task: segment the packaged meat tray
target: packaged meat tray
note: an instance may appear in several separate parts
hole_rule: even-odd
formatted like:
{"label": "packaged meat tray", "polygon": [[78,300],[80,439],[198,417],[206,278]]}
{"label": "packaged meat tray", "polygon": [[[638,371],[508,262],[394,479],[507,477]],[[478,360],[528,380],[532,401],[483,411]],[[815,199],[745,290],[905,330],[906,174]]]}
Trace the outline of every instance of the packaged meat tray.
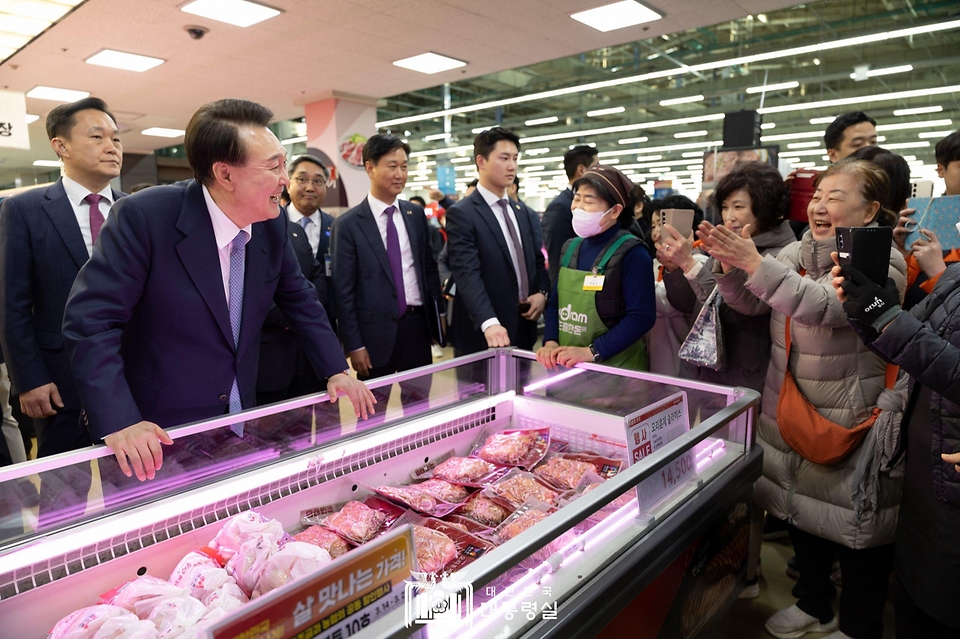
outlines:
{"label": "packaged meat tray", "polygon": [[493,463],[509,466],[518,466],[532,469],[548,452],[550,445],[550,428],[539,428],[537,429],[512,429],[504,430],[488,435],[475,445],[471,454]]}
{"label": "packaged meat tray", "polygon": [[475,521],[482,525],[489,527],[495,527],[509,516],[512,510],[506,506],[498,503],[481,493],[475,493],[464,503],[458,511],[459,514]]}
{"label": "packaged meat tray", "polygon": [[432,478],[413,486],[415,489],[428,494],[440,500],[450,503],[461,503],[470,495],[470,491],[466,487],[437,478]]}
{"label": "packaged meat tray", "polygon": [[557,509],[544,502],[534,499],[525,502],[489,534],[489,538],[499,544],[508,541],[546,518]]}
{"label": "packaged meat tray", "polygon": [[298,541],[308,543],[326,550],[330,555],[334,559],[344,554],[349,550],[349,546],[345,540],[335,533],[319,525],[314,525],[294,535],[294,539]]}
{"label": "packaged meat tray", "polygon": [[362,544],[374,538],[396,520],[404,511],[384,500],[369,496],[364,502],[351,501],[346,504],[338,511],[326,517],[322,525],[350,541],[358,544]]}
{"label": "packaged meat tray", "polygon": [[449,514],[457,509],[458,505],[440,500],[411,486],[396,486],[382,485],[372,489],[376,493],[425,515],[440,517]]}
{"label": "packaged meat tray", "polygon": [[509,471],[509,467],[498,465],[476,457],[450,457],[435,467],[431,477],[466,486],[481,487],[491,484]]}
{"label": "packaged meat tray", "polygon": [[447,534],[419,525],[413,525],[415,550],[418,564],[420,571],[427,573],[439,573],[452,561],[457,557],[457,549],[453,540]]}
{"label": "packaged meat tray", "polygon": [[478,536],[455,527],[455,524],[446,521],[430,518],[423,525],[428,528],[436,530],[448,536],[454,541],[457,551],[456,557],[445,566],[445,572],[450,573],[456,572],[476,560],[494,547],[490,541],[483,539]]}
{"label": "packaged meat tray", "polygon": [[568,452],[561,455],[565,458],[572,460],[589,463],[593,466],[598,476],[603,479],[610,479],[620,472],[624,465],[624,461],[622,457],[585,452],[573,453]]}
{"label": "packaged meat tray", "polygon": [[515,508],[529,499],[534,498],[552,504],[556,503],[560,495],[556,490],[549,488],[532,474],[515,469],[503,478],[484,491],[490,498],[503,500]]}
{"label": "packaged meat tray", "polygon": [[[458,527],[474,535],[483,532],[489,532],[490,527],[482,524],[475,520],[463,515],[454,513],[443,518],[442,521]],[[493,504],[498,508],[501,506]]]}
{"label": "packaged meat tray", "polygon": [[562,491],[571,490],[576,487],[587,473],[595,472],[595,466],[587,462],[571,459],[561,455],[553,455],[548,457],[534,469],[533,474],[550,485]]}

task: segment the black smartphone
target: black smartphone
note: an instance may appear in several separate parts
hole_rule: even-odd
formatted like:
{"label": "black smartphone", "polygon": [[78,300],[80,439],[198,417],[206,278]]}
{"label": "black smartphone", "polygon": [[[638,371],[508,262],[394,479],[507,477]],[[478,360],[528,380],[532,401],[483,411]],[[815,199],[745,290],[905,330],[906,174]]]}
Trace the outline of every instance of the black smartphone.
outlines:
{"label": "black smartphone", "polygon": [[852,265],[862,272],[867,278],[882,287],[886,284],[889,274],[890,257],[893,238],[892,233],[892,228],[884,226],[874,227],[837,227],[836,231],[837,247],[840,265]]}
{"label": "black smartphone", "polygon": [[523,303],[518,303],[518,306],[520,314],[523,314],[529,311],[532,305],[528,302],[521,302]]}

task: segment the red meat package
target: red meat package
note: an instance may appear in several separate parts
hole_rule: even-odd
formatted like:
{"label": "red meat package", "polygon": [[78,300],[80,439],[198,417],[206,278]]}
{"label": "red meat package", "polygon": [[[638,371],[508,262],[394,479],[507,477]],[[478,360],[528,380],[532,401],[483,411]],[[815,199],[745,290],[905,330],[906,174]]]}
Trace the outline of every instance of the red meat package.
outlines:
{"label": "red meat package", "polygon": [[295,540],[311,544],[317,546],[326,550],[330,555],[334,559],[346,553],[350,548],[346,541],[335,533],[319,525],[314,525],[294,535]]}
{"label": "red meat package", "polygon": [[509,471],[509,467],[498,465],[476,457],[450,457],[435,467],[432,472],[432,477],[453,483],[467,486],[480,487],[488,485]]}
{"label": "red meat package", "polygon": [[398,486],[382,485],[372,489],[376,493],[425,515],[439,517],[450,513],[457,509],[458,504],[449,503],[441,500],[412,486]]}
{"label": "red meat package", "polygon": [[495,502],[480,491],[471,496],[461,507],[458,511],[458,513],[483,525],[489,527],[496,527],[511,514],[512,509],[506,505]]}
{"label": "red meat package", "polygon": [[328,516],[322,522],[325,527],[335,532],[346,539],[357,544],[361,544],[372,539],[388,527],[399,517],[403,514],[403,509],[396,506],[382,499],[370,496],[362,502],[354,501],[348,502],[339,511]]}
{"label": "red meat package", "polygon": [[538,479],[533,474],[514,469],[504,477],[485,490],[485,494],[495,500],[504,501],[515,508],[531,498],[537,499],[554,505],[560,496],[559,492],[549,487]]}
{"label": "red meat package", "polygon": [[95,639],[101,637],[123,639],[154,639],[158,636],[156,627],[148,621],[141,620],[131,612],[116,606],[102,604],[80,609],[71,613],[58,621],[48,635],[46,639]]}
{"label": "red meat package", "polygon": [[424,526],[442,533],[452,539],[456,547],[457,552],[456,557],[445,566],[445,572],[454,573],[473,562],[494,547],[492,543],[473,534],[456,527],[458,525],[445,521],[431,518],[426,520]]}
{"label": "red meat package", "polygon": [[595,467],[589,463],[567,458],[562,455],[550,455],[533,470],[533,474],[550,485],[562,491],[573,490],[587,473],[595,472]]}
{"label": "red meat package", "polygon": [[613,455],[602,455],[594,453],[584,452],[578,453],[564,453],[563,457],[572,460],[589,463],[593,465],[598,476],[605,480],[613,477],[620,472],[624,465],[624,461],[622,457]]}
{"label": "red meat package", "polygon": [[545,455],[548,451],[550,446],[550,428],[538,428],[536,429],[509,429],[496,432],[487,436],[475,445],[471,454],[479,457],[489,462],[509,466],[518,466],[532,469]]}
{"label": "red meat package", "polygon": [[229,519],[210,543],[209,546],[218,552],[224,562],[228,561],[244,542],[252,537],[265,536],[275,543],[279,543],[285,534],[282,526],[278,521],[266,518],[254,511],[245,511]]}
{"label": "red meat package", "polygon": [[[443,518],[443,521],[460,528],[466,532],[473,534],[490,531],[490,527],[484,525],[473,519],[457,513],[454,513]],[[496,508],[501,508],[498,504],[493,504]]]}
{"label": "red meat package", "polygon": [[418,566],[421,572],[438,574],[452,561],[457,557],[457,549],[453,540],[447,534],[419,525],[413,525],[415,550]]}
{"label": "red meat package", "polygon": [[431,478],[413,486],[415,489],[428,494],[440,500],[450,503],[461,503],[470,495],[471,491],[466,487],[437,478]]}
{"label": "red meat package", "polygon": [[495,529],[490,533],[489,538],[498,543],[506,542],[545,519],[557,509],[552,506],[536,499],[532,499],[524,503]]}

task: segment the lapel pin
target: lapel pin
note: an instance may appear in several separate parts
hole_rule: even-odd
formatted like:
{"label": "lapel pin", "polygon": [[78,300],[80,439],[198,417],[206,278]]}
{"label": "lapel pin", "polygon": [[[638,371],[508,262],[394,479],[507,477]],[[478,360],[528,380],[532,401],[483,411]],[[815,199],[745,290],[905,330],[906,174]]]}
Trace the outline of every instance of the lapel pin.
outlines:
{"label": "lapel pin", "polygon": [[516,205],[515,206],[516,210],[520,210],[520,206],[518,204]]}

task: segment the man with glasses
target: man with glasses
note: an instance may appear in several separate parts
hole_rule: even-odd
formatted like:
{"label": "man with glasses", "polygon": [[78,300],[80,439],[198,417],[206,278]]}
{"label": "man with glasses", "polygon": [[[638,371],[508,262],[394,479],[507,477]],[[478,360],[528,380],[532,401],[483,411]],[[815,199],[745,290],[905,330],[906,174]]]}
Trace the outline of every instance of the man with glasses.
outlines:
{"label": "man with glasses", "polygon": [[[334,327],[333,288],[329,280],[330,271],[329,239],[332,216],[320,210],[326,191],[329,174],[322,161],[312,155],[301,155],[293,160],[288,170],[290,182],[287,188],[291,201],[285,208],[289,216],[288,231],[289,239],[295,250],[302,274],[316,286],[318,297]],[[296,339],[287,319],[275,304],[271,304],[261,334],[257,384],[257,405],[264,405],[323,391],[326,384],[319,379]]]}

